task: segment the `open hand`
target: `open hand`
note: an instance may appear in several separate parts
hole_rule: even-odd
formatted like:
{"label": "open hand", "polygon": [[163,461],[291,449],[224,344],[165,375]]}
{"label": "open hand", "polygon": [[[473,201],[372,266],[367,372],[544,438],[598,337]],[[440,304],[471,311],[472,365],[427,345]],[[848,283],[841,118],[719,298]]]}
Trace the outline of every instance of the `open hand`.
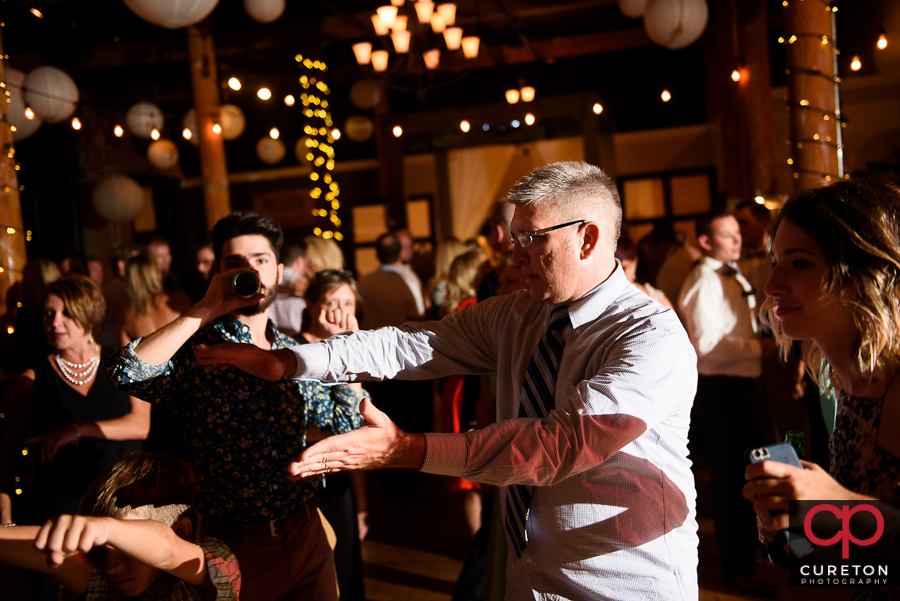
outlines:
{"label": "open hand", "polygon": [[420,434],[408,434],[399,429],[384,413],[378,410],[367,397],[360,404],[360,412],[366,423],[356,431],[329,437],[306,449],[297,461],[288,465],[292,480],[297,481],[324,473],[348,470],[365,470],[385,468],[420,468],[424,460],[424,436]]}
{"label": "open hand", "polygon": [[333,308],[323,307],[317,318],[318,325],[327,332],[329,336],[352,330],[358,330],[359,326],[355,315],[351,312],[346,311],[339,308]]}
{"label": "open hand", "polygon": [[53,565],[61,565],[66,557],[78,552],[87,553],[95,546],[106,544],[109,536],[108,520],[113,518],[100,518],[84,516],[61,515],[46,521],[39,531],[34,543],[36,550],[48,553],[48,564]]}
{"label": "open hand", "polygon": [[36,436],[30,438],[24,441],[25,444],[40,443],[40,459],[42,463],[53,459],[57,453],[60,447],[76,442],[80,437],[74,423],[61,428]]}
{"label": "open hand", "polygon": [[278,380],[296,372],[296,360],[294,354],[288,349],[266,351],[252,344],[230,343],[223,343],[212,345],[198,345],[195,349],[195,357],[200,365],[230,364],[252,375],[268,380]]}

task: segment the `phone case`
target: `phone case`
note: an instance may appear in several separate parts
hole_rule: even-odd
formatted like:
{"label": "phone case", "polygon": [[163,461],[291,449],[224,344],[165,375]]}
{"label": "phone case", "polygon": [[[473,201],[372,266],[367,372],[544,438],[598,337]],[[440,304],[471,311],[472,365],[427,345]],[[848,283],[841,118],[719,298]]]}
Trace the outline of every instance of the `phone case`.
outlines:
{"label": "phone case", "polygon": [[784,463],[800,468],[803,468],[795,449],[787,442],[774,444],[749,450],[745,455],[746,464],[757,463],[768,460]]}

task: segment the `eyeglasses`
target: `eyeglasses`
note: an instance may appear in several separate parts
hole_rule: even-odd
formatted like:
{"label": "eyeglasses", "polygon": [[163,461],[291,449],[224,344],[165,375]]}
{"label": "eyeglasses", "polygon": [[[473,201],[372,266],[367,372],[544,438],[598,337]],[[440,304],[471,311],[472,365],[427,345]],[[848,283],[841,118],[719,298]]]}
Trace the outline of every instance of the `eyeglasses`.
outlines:
{"label": "eyeglasses", "polygon": [[566,223],[530,232],[526,231],[514,235],[510,235],[509,240],[510,247],[513,247],[516,241],[518,241],[519,245],[524,248],[532,244],[535,236],[544,235],[552,231],[573,225],[587,223],[587,220],[577,220]]}

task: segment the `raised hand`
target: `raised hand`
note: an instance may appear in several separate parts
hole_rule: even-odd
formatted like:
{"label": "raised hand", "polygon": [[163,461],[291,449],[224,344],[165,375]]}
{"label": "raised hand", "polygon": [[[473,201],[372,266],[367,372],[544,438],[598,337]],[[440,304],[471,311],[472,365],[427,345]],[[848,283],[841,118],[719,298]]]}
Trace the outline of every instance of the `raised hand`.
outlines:
{"label": "raised hand", "polygon": [[80,552],[86,553],[96,546],[105,544],[108,540],[110,534],[109,525],[113,518],[102,518],[83,516],[61,515],[46,521],[39,531],[34,544],[37,550],[48,554],[48,562],[52,565],[61,565],[67,556]]}
{"label": "raised hand", "polygon": [[292,480],[300,480],[324,473],[348,470],[367,470],[385,468],[407,468],[420,469],[424,460],[425,443],[423,434],[407,434],[401,430],[367,398],[360,403],[360,413],[366,420],[364,425],[356,431],[326,438],[305,450],[298,460],[288,465]]}
{"label": "raised hand", "polygon": [[278,380],[296,373],[296,360],[294,354],[288,349],[265,351],[252,344],[223,343],[214,345],[198,345],[195,349],[195,357],[200,365],[230,364],[252,375],[269,380]]}
{"label": "raised hand", "polygon": [[57,453],[60,447],[76,442],[81,437],[77,428],[73,423],[63,427],[25,440],[25,444],[40,443],[40,459],[42,463],[53,459]]}
{"label": "raised hand", "polygon": [[357,320],[353,313],[336,308],[323,307],[317,318],[319,325],[331,336],[342,332],[360,329]]}

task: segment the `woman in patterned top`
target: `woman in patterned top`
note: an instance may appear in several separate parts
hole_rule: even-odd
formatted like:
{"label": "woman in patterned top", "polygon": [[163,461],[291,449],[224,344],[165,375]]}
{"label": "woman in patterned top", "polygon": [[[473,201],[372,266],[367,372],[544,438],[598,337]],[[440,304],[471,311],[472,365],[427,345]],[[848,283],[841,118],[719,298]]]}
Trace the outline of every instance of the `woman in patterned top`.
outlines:
{"label": "woman in patterned top", "polygon": [[[830,443],[830,472],[804,461],[804,470],[769,461],[748,466],[744,495],[753,502],[759,518],[761,538],[772,540],[771,534],[788,526],[786,512],[789,500],[897,500],[900,496],[900,436],[900,378],[894,378],[900,366],[900,188],[883,181],[861,179],[846,181],[808,191],[785,205],[777,222],[772,246],[773,268],[767,284],[763,314],[774,333],[785,359],[794,340],[801,341],[803,359],[821,386],[829,376],[839,399],[834,430]],[[857,598],[868,598],[873,591],[859,591]]]}

